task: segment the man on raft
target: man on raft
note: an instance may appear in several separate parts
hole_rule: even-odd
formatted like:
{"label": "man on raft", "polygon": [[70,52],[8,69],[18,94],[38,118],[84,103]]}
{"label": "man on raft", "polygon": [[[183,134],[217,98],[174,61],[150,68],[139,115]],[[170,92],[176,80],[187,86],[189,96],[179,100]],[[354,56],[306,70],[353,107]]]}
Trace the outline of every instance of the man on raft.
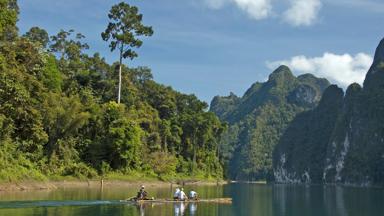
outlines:
{"label": "man on raft", "polygon": [[187,195],[185,193],[183,188],[181,188],[178,199],[182,201],[184,201],[188,199]]}
{"label": "man on raft", "polygon": [[198,196],[197,192],[196,192],[192,189],[189,194],[189,199],[192,200],[198,200]]}
{"label": "man on raft", "polygon": [[136,198],[135,196],[135,200],[151,200],[148,198],[148,194],[145,190],[145,186],[143,184],[138,192]]}
{"label": "man on raft", "polygon": [[185,193],[183,188],[181,188],[181,190],[178,188],[177,187],[173,197],[175,201],[184,201],[189,199],[192,200],[198,200],[198,194],[193,190],[190,191],[189,196],[188,198],[187,195]]}
{"label": "man on raft", "polygon": [[179,199],[180,189],[178,188],[176,188],[173,198],[174,200],[178,200]]}
{"label": "man on raft", "polygon": [[176,190],[174,194],[173,199],[176,201],[184,201],[188,199],[187,195],[185,193],[183,188],[181,188],[181,190],[178,188],[176,188]]}

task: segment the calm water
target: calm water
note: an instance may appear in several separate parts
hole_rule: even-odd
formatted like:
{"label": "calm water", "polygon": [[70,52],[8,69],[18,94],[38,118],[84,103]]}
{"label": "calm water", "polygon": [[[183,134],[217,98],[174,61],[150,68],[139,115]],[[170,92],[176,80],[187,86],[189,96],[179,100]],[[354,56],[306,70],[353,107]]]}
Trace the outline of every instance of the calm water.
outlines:
{"label": "calm water", "polygon": [[[195,204],[153,204],[138,206],[119,203],[119,200],[135,194],[136,188],[106,188],[102,191],[98,189],[77,189],[49,191],[0,193],[0,215],[10,215],[14,216],[23,215],[64,215],[87,216],[108,215],[131,216],[142,215],[151,216],[174,215],[200,215],[204,216],[215,215],[224,216],[228,215],[273,216],[340,216],[384,216],[384,190],[375,188],[359,188],[337,187],[307,186],[262,185],[252,184],[232,184],[224,186],[201,186],[193,188],[204,198],[227,197],[233,197],[233,205],[222,205],[201,203]],[[171,193],[171,188],[148,188],[148,192],[154,197],[165,198],[169,197]],[[191,187],[185,187],[187,191]]]}

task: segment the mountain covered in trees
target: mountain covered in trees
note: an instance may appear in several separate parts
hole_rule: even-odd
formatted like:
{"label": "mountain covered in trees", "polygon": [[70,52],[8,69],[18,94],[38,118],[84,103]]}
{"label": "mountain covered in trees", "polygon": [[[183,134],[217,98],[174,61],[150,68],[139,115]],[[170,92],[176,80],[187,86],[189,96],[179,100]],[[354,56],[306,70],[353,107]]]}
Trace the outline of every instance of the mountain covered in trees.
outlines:
{"label": "mountain covered in trees", "polygon": [[271,179],[273,175],[272,166],[272,153],[281,136],[292,120],[300,113],[315,108],[319,101],[323,92],[330,84],[326,79],[318,78],[310,74],[306,74],[295,77],[287,66],[281,66],[269,75],[269,80],[263,83],[257,82],[252,85],[241,98],[232,93],[228,96],[224,97],[217,96],[211,101],[210,110],[218,115],[221,120],[227,122],[228,126],[228,130],[222,135],[220,147],[220,155],[226,169],[225,172],[228,178],[242,180],[258,180]]}
{"label": "mountain covered in trees", "polygon": [[[39,179],[53,178],[67,176],[85,178],[91,178],[101,176],[129,176],[163,178],[191,177],[222,178],[222,167],[218,158],[218,143],[225,126],[214,113],[207,111],[208,105],[194,96],[181,93],[154,81],[150,69],[146,67],[131,68],[121,64],[123,57],[132,58],[138,56],[132,49],[141,46],[142,42],[134,37],[141,35],[149,36],[154,32],[148,27],[139,26],[142,16],[136,7],[121,3],[111,9],[109,18],[115,21],[121,19],[128,23],[112,24],[103,34],[103,40],[113,39],[110,45],[112,50],[117,46],[121,57],[119,62],[110,64],[98,53],[90,54],[83,35],[72,30],[62,30],[55,35],[49,36],[45,30],[35,26],[23,35],[19,35],[16,24],[19,11],[16,0],[0,0],[0,180]],[[119,79],[119,70],[121,75],[121,103],[116,103]],[[124,28],[114,29],[114,25],[127,26],[131,18],[136,23]],[[128,32],[119,33],[116,31],[130,31],[137,28],[130,36]],[[122,17],[114,17],[114,13]]]}
{"label": "mountain covered in trees", "polygon": [[288,183],[335,183],[359,185],[383,185],[384,175],[384,60],[384,38],[380,43],[376,51],[373,63],[366,76],[363,87],[356,83],[349,85],[344,96],[343,90],[335,86],[330,86],[325,92],[319,106],[312,110],[298,115],[290,125],[282,137],[274,152],[274,177],[277,182]]}

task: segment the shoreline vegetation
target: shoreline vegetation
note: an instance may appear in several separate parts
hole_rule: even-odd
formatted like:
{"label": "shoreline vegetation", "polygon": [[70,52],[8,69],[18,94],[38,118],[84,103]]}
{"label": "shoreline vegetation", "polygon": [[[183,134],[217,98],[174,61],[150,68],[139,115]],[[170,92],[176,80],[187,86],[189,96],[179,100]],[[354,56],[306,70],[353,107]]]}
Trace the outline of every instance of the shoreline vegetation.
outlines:
{"label": "shoreline vegetation", "polygon": [[84,188],[95,189],[99,188],[102,190],[110,188],[139,188],[142,184],[149,188],[181,187],[190,185],[199,186],[220,186],[228,184],[237,184],[272,185],[306,186],[310,185],[328,187],[337,186],[359,188],[382,188],[381,186],[375,185],[347,184],[308,184],[300,183],[292,184],[276,183],[264,181],[240,181],[217,179],[205,179],[183,178],[176,178],[172,180],[163,180],[149,177],[137,178],[129,178],[121,176],[120,178],[107,178],[103,179],[101,178],[95,179],[80,179],[72,177],[61,177],[61,179],[39,180],[24,180],[8,182],[6,181],[0,181],[0,193],[15,192],[49,191],[64,189],[77,189]]}
{"label": "shoreline vegetation", "polygon": [[166,181],[157,179],[143,179],[145,180],[137,179],[126,180],[118,179],[85,179],[65,178],[67,179],[55,180],[49,180],[43,181],[29,180],[10,182],[0,181],[0,193],[5,192],[10,192],[23,191],[27,192],[41,190],[55,190],[59,189],[80,188],[100,188],[102,189],[120,187],[125,188],[129,187],[133,187],[137,188],[144,184],[148,188],[174,187],[190,185],[207,186],[224,185],[229,183],[223,180],[207,179],[178,179]]}

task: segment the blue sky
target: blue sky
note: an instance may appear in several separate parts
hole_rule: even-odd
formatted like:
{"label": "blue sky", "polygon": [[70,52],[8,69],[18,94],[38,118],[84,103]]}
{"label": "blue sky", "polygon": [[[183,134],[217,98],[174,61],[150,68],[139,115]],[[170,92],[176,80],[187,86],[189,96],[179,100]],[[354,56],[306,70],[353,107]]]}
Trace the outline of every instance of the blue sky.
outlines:
{"label": "blue sky", "polygon": [[[253,82],[266,80],[269,74],[280,64],[288,64],[296,75],[309,72],[328,79],[344,87],[353,82],[361,82],[372,60],[372,56],[377,45],[384,36],[383,22],[384,18],[384,2],[380,0],[145,0],[131,0],[126,2],[138,6],[144,17],[144,23],[153,26],[155,33],[151,38],[145,38],[143,47],[139,51],[139,57],[133,61],[125,60],[126,64],[132,66],[142,65],[151,67],[156,81],[168,85],[182,92],[196,94],[199,98],[208,102],[216,95],[227,95],[231,91],[241,96]],[[110,53],[106,42],[102,41],[100,34],[108,23],[107,14],[111,6],[121,1],[109,0],[18,0],[21,11],[18,25],[22,34],[34,25],[45,29],[51,34],[55,34],[61,29],[73,29],[84,34],[87,42],[91,46],[90,52],[100,52],[110,62],[118,60],[117,53]]]}

